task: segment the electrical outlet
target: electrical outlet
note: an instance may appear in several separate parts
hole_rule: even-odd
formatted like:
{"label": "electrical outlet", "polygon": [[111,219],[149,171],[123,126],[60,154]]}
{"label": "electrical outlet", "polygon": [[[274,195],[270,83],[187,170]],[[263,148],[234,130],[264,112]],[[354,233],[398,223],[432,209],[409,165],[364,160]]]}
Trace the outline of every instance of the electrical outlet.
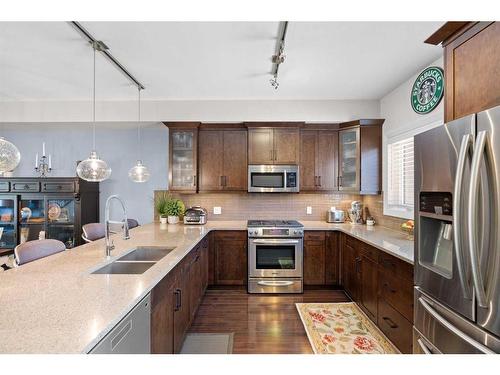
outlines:
{"label": "electrical outlet", "polygon": [[221,207],[213,207],[213,214],[215,215],[219,215],[223,212],[222,211]]}
{"label": "electrical outlet", "polygon": [[311,215],[312,213],[312,208],[311,206],[307,206],[306,209],[306,214]]}

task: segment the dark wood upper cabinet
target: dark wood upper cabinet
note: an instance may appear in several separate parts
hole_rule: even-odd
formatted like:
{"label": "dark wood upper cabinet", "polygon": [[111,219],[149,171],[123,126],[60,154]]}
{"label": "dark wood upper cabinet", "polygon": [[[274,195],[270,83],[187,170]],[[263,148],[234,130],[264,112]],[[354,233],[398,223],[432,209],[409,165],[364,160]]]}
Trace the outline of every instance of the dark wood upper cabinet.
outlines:
{"label": "dark wood upper cabinet", "polygon": [[448,22],[425,41],[431,44],[440,44],[444,47],[445,97],[445,123],[455,119],[500,105],[500,22]]}
{"label": "dark wood upper cabinet", "polygon": [[273,132],[274,152],[274,164],[299,164],[299,152],[300,148],[299,143],[299,128],[275,128]]}
{"label": "dark wood upper cabinet", "polygon": [[302,191],[316,191],[321,190],[325,191],[338,189],[337,181],[338,169],[338,130],[302,130],[300,136],[300,186]]}
{"label": "dark wood upper cabinet", "polygon": [[223,148],[223,131],[200,131],[199,134],[199,190],[210,191],[219,190],[223,190],[223,157],[224,153]]}
{"label": "dark wood upper cabinet", "polygon": [[217,191],[221,190],[242,191],[247,191],[247,130],[200,130],[199,135],[199,191]]}
{"label": "dark wood upper cabinet", "polygon": [[274,157],[273,152],[273,129],[269,128],[259,128],[255,129],[248,129],[248,164],[273,164]]}
{"label": "dark wood upper cabinet", "polygon": [[318,136],[316,131],[302,130],[300,137],[300,190],[303,191],[313,191],[317,189],[316,159],[317,155],[317,140]]}
{"label": "dark wood upper cabinet", "polygon": [[231,130],[224,131],[223,166],[224,190],[241,191],[246,191],[248,187],[247,182],[247,167],[248,163],[247,158],[247,130],[241,130],[233,131]]}
{"label": "dark wood upper cabinet", "polygon": [[266,127],[262,125],[273,126],[273,123],[256,125],[249,125],[248,134],[248,164],[298,164],[300,148],[299,129],[298,125],[293,126],[289,125],[273,127]]}

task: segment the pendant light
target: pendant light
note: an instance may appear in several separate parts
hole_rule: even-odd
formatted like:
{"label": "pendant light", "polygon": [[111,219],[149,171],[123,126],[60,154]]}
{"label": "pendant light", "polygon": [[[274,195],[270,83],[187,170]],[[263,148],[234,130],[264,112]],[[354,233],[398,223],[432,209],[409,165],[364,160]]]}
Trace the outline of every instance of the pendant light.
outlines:
{"label": "pendant light", "polygon": [[96,125],[95,113],[96,111],[96,50],[101,50],[100,43],[97,41],[92,43],[93,51],[94,49],[93,62],[93,147],[89,157],[78,164],[76,172],[81,179],[91,182],[100,182],[109,178],[111,174],[111,169],[104,160],[99,159],[95,147],[96,139],[95,141]]}
{"label": "pendant light", "polygon": [[128,175],[130,179],[134,182],[138,183],[142,183],[148,181],[150,177],[150,173],[146,166],[142,165],[141,154],[141,125],[140,120],[141,120],[140,116],[141,92],[141,87],[138,87],[138,125],[137,129],[138,143],[138,150],[137,152],[138,158],[135,166],[130,169]]}
{"label": "pendant light", "polygon": [[0,136],[0,174],[14,170],[18,165],[20,161],[21,156],[19,151],[15,145],[4,138]]}

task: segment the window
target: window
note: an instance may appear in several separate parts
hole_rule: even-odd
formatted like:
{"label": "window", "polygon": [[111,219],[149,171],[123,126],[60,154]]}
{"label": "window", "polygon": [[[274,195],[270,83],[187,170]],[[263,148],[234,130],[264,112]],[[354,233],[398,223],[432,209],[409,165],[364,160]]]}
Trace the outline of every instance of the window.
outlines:
{"label": "window", "polygon": [[390,143],[388,143],[387,156],[387,186],[385,199],[385,210],[389,214],[400,217],[407,218],[413,218],[414,198],[414,136]]}

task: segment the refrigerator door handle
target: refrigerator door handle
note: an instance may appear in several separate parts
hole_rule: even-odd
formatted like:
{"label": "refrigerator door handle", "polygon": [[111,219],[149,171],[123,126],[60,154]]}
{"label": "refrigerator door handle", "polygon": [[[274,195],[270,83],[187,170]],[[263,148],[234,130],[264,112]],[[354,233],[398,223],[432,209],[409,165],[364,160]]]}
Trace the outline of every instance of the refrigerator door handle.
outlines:
{"label": "refrigerator door handle", "polygon": [[481,352],[485,354],[495,354],[495,352],[478,342],[474,340],[461,331],[449,322],[436,311],[423,297],[419,297],[418,300],[419,302],[429,314],[447,329],[466,342]]}
{"label": "refrigerator door handle", "polygon": [[430,350],[420,338],[416,340],[418,341],[417,342],[424,353],[425,354],[433,354]]}
{"label": "refrigerator door handle", "polygon": [[453,217],[454,250],[457,263],[457,267],[459,278],[465,298],[470,300],[472,297],[470,288],[466,278],[462,245],[462,225],[461,227],[462,210],[461,203],[462,199],[461,195],[462,191],[465,166],[466,161],[471,152],[470,151],[473,145],[472,134],[468,134],[463,136],[460,149],[454,186],[453,201],[454,212]]}
{"label": "refrigerator door handle", "polygon": [[468,231],[469,249],[473,282],[476,293],[478,305],[484,308],[488,307],[487,298],[480,263],[480,258],[478,250],[478,239],[477,233],[478,229],[476,219],[478,216],[478,207],[477,198],[479,193],[480,173],[480,167],[484,157],[487,140],[487,131],[482,131],[478,133],[471,165],[471,173],[469,194],[468,201]]}

